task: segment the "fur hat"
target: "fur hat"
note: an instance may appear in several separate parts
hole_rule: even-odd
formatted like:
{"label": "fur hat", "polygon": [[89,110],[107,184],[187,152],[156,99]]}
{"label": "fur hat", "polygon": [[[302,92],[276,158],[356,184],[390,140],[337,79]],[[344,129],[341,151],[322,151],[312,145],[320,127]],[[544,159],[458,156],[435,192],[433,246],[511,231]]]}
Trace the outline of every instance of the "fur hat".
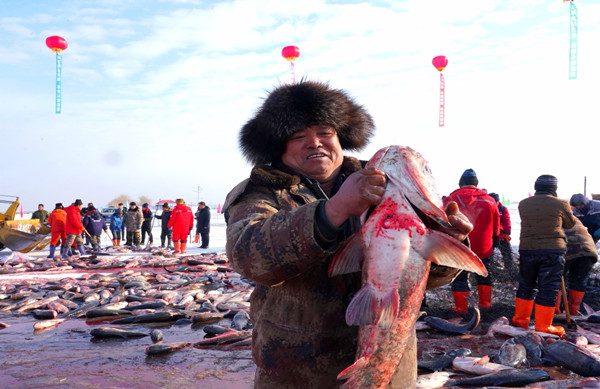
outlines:
{"label": "fur hat", "polygon": [[493,198],[496,202],[499,202],[500,200],[500,198],[498,194],[496,193],[489,193],[489,196]]}
{"label": "fur hat", "polygon": [[76,199],[74,203],[72,203],[76,206],[83,205],[82,200],[80,199]]}
{"label": "fur hat", "polygon": [[542,192],[548,192],[556,195],[557,187],[557,182],[558,182],[556,177],[552,175],[540,175],[536,180],[534,186],[534,190]]}
{"label": "fur hat", "polygon": [[459,187],[468,186],[477,186],[478,184],[478,179],[476,174],[474,170],[472,169],[468,169],[463,172],[463,173],[460,179],[459,180]]}
{"label": "fur hat", "polygon": [[291,135],[312,125],[321,124],[331,125],[336,131],[343,149],[354,150],[360,150],[366,146],[374,132],[374,123],[372,117],[362,106],[358,104],[344,91],[330,88],[327,84],[319,82],[303,80],[296,84],[285,85],[275,88],[268,96],[253,118],[248,121],[242,128],[239,135],[239,144],[245,158],[255,165],[272,163],[279,160],[285,149],[287,141]]}

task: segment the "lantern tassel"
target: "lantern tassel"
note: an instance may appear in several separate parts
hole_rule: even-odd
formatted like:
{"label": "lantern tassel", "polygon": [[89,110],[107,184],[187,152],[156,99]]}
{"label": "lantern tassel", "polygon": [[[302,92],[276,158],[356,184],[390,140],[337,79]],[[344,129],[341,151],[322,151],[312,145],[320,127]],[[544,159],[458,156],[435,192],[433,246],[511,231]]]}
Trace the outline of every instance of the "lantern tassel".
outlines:
{"label": "lantern tassel", "polygon": [[291,82],[293,86],[296,82],[295,77],[295,73],[294,62],[292,61],[290,61],[291,68],[290,73],[291,71]]}
{"label": "lantern tassel", "polygon": [[444,126],[445,118],[445,79],[444,81],[443,73],[440,72],[440,96],[439,117],[439,127],[443,127]]}
{"label": "lantern tassel", "polygon": [[56,51],[56,89],[55,106],[55,110],[56,114],[61,114],[62,96],[61,89],[62,83],[61,85],[62,71],[62,56],[59,51]]}

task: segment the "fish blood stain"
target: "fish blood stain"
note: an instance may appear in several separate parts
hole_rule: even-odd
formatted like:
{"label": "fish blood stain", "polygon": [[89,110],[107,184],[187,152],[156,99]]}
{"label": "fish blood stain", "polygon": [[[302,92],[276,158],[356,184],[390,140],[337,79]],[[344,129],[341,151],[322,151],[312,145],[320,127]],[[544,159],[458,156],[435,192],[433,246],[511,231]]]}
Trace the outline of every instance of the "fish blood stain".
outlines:
{"label": "fish blood stain", "polygon": [[390,239],[394,239],[385,232],[388,230],[397,230],[395,231],[406,230],[409,232],[409,236],[412,237],[413,229],[421,235],[425,233],[423,226],[419,219],[415,216],[398,210],[400,207],[407,209],[405,204],[400,205],[390,199],[386,199],[383,203],[382,202],[376,211],[376,213],[378,217],[376,224],[376,236],[381,236]]}

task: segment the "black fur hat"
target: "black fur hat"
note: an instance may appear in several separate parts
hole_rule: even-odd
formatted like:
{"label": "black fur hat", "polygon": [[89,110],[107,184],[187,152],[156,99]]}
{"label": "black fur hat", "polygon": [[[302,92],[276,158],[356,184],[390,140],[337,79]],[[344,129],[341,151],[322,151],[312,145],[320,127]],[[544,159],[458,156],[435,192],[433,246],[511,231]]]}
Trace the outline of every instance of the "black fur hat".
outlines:
{"label": "black fur hat", "polygon": [[254,118],[250,119],[242,128],[239,135],[240,147],[246,159],[255,165],[264,164],[271,164],[280,159],[285,149],[286,143],[290,136],[296,132],[316,124],[327,124],[332,126],[337,132],[342,148],[350,150],[360,150],[366,146],[374,132],[374,123],[372,117],[362,106],[358,104],[344,91],[330,88],[327,84],[319,82],[303,80],[296,84],[279,86],[271,92],[257,112]]}

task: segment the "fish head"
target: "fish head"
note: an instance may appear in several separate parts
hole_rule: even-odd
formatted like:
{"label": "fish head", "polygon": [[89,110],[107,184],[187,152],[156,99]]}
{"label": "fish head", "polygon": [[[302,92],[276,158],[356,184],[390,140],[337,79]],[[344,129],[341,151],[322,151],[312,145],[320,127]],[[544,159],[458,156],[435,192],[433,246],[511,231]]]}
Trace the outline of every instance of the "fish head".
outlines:
{"label": "fish head", "polygon": [[407,146],[392,145],[383,148],[376,152],[367,165],[375,167],[385,172],[388,180],[388,185],[394,185],[405,197],[411,204],[420,217],[432,219],[444,227],[451,227],[444,209],[433,175],[426,159],[420,153]]}

